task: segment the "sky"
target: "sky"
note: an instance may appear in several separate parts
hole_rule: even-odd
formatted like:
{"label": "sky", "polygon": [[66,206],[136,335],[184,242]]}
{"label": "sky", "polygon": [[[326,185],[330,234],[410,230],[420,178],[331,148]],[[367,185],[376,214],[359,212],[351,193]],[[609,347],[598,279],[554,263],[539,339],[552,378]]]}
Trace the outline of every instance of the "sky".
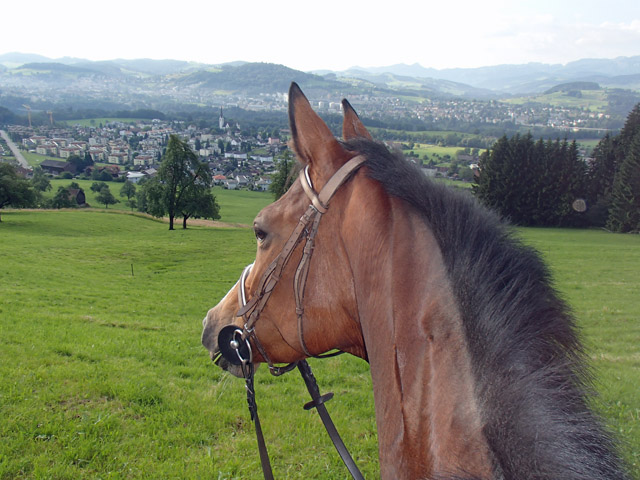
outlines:
{"label": "sky", "polygon": [[354,66],[368,67],[415,63],[436,69],[536,62],[563,64],[583,58],[610,58],[640,55],[640,0],[497,0],[471,1],[441,0],[318,0],[311,2],[304,0],[182,0],[169,3],[143,0],[110,0],[106,3],[69,0],[5,0],[0,13],[0,54],[12,52],[34,53],[53,58],[68,56],[96,60],[148,58],[185,60],[212,64],[239,61],[279,63],[299,70],[344,70]]}

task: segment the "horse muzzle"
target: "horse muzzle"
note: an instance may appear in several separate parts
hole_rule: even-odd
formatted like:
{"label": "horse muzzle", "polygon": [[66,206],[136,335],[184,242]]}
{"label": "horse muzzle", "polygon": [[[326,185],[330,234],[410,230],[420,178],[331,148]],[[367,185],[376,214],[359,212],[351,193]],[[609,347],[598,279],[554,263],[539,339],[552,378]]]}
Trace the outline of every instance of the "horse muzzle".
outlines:
{"label": "horse muzzle", "polygon": [[218,339],[221,330],[239,319],[235,315],[237,308],[237,304],[231,301],[229,306],[225,301],[229,298],[235,298],[231,295],[234,289],[232,288],[225,298],[215,307],[209,311],[203,321],[203,328],[201,341],[203,345],[209,352],[211,358],[215,365],[237,377],[242,378],[243,375],[241,366],[233,364],[226,359],[221,354]]}

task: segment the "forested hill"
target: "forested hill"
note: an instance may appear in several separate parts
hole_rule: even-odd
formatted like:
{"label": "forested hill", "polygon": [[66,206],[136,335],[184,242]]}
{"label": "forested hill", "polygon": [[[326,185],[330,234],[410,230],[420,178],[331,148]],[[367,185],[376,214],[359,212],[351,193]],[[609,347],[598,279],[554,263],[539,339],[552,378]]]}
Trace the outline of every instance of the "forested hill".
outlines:
{"label": "forested hill", "polygon": [[248,93],[250,94],[287,92],[292,80],[303,85],[308,89],[313,88],[321,88],[327,90],[337,90],[344,89],[345,84],[322,76],[306,73],[280,65],[265,63],[247,63],[239,66],[226,65],[215,71],[205,70],[187,74],[175,81],[180,85],[195,85],[209,89]]}

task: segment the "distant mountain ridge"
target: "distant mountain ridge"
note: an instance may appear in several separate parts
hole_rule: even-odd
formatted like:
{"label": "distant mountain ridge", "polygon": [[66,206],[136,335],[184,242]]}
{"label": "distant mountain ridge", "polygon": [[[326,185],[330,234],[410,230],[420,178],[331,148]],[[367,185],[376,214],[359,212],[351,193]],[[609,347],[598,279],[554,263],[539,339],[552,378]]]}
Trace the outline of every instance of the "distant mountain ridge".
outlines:
{"label": "distant mountain ridge", "polygon": [[[363,80],[379,88],[415,89],[439,95],[455,95],[484,98],[497,94],[518,94],[541,93],[561,84],[575,82],[595,82],[603,86],[640,90],[640,55],[631,57],[620,57],[613,59],[581,59],[564,65],[535,63],[464,68],[437,69],[424,67],[417,63],[411,65],[403,64],[375,67],[353,67],[345,71],[335,72],[326,70],[306,72],[289,69],[289,73],[296,77],[303,74],[326,78],[329,82],[342,80],[354,85],[353,79]],[[221,75],[214,81],[216,71],[226,66],[241,67],[248,62],[236,62],[214,65],[178,60],[155,60],[149,59],[96,61],[67,57],[52,59],[40,55],[15,53],[0,54],[0,72],[7,71],[24,65],[56,63],[113,76],[122,75],[149,76],[201,74],[201,78],[210,77],[206,82],[222,81],[226,74]],[[258,65],[271,65],[263,63]]]}
{"label": "distant mountain ridge", "polygon": [[431,78],[451,81],[497,92],[516,94],[542,92],[558,84],[579,81],[591,81],[606,85],[625,86],[633,88],[640,88],[640,82],[637,76],[640,75],[640,55],[631,57],[620,57],[613,59],[583,59],[565,64],[567,65],[535,63],[491,66],[472,68],[454,68],[438,70],[424,67],[417,63],[411,65],[401,64],[371,68],[354,67],[345,71],[335,73],[339,76],[350,76],[354,71],[367,72],[373,74],[388,73],[419,78]]}

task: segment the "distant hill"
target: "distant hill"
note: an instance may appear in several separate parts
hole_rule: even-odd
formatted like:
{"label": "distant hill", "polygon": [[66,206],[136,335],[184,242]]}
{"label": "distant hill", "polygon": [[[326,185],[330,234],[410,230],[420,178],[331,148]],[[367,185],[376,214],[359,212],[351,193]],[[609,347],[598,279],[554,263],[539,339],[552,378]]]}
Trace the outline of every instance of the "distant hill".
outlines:
{"label": "distant hill", "polygon": [[611,78],[607,81],[608,86],[622,88],[634,89],[635,90],[640,91],[640,73],[635,74],[625,75],[616,76]]}
{"label": "distant hill", "polygon": [[355,67],[344,72],[337,72],[338,75],[350,75],[353,70],[364,71],[372,74],[387,73],[421,78],[425,77],[446,80],[503,93],[519,94],[528,93],[540,93],[559,84],[578,81],[597,81],[602,86],[614,85],[620,86],[620,77],[628,81],[628,85],[637,85],[636,79],[630,77],[640,74],[640,56],[620,57],[613,59],[583,59],[563,65],[555,64],[532,63],[515,65],[501,65],[472,68],[456,68],[439,70],[431,68],[425,68],[418,64],[409,65],[403,64],[371,68]]}
{"label": "distant hill", "polygon": [[320,88],[325,90],[345,87],[338,82],[319,76],[298,71],[282,65],[263,63],[247,63],[239,66],[225,65],[217,71],[207,71],[203,70],[188,74],[179,79],[176,83],[186,85],[196,85],[207,89],[249,93],[283,93],[287,92],[292,81],[297,82],[308,90]]}
{"label": "distant hill", "polygon": [[569,92],[587,90],[600,90],[601,88],[599,84],[594,82],[571,82],[558,85],[544,92],[545,94],[549,94],[557,92]]}
{"label": "distant hill", "polygon": [[44,62],[52,61],[51,59],[40,55],[32,54],[26,54],[15,52],[0,55],[0,65],[10,68],[14,68],[18,66],[23,65],[27,63]]}
{"label": "distant hill", "polygon": [[469,85],[448,80],[416,76],[401,75],[396,73],[384,72],[375,73],[354,68],[344,72],[339,73],[339,79],[350,81],[347,79],[360,79],[371,83],[379,87],[398,90],[411,90],[432,96],[438,97],[445,96],[452,96],[471,97],[480,99],[485,98],[496,98],[496,93],[487,89],[477,88]]}
{"label": "distant hill", "polygon": [[197,63],[175,60],[164,60],[142,59],[132,60],[118,59],[111,62],[126,70],[134,71],[154,75],[167,75],[206,67],[206,65]]}
{"label": "distant hill", "polygon": [[25,71],[29,70],[37,72],[44,72],[54,74],[64,74],[87,75],[95,74],[100,72],[92,68],[88,68],[55,63],[44,62],[42,63],[30,63],[23,65],[18,69],[21,71]]}

